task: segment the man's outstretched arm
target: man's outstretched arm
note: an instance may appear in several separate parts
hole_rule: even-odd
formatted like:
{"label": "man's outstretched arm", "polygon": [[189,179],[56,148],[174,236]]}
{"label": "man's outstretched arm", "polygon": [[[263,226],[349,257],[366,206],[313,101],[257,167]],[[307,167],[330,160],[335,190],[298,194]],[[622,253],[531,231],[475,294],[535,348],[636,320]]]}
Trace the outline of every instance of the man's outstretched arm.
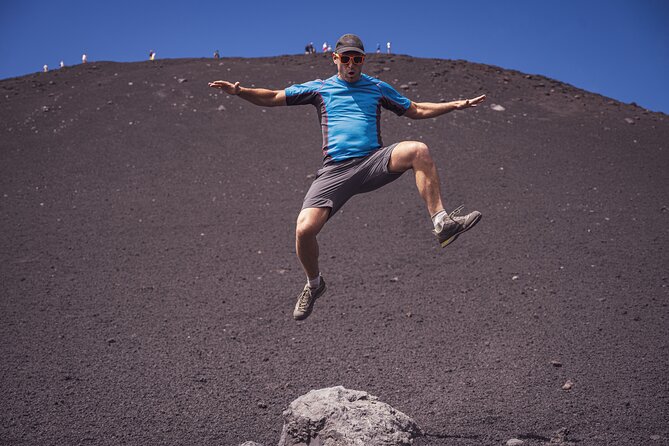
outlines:
{"label": "man's outstretched arm", "polygon": [[241,87],[239,82],[233,83],[222,80],[218,80],[207,84],[213,88],[217,88],[221,89],[227,93],[233,95],[237,95],[246,100],[256,105],[269,107],[286,105],[285,90],[272,90],[261,88],[251,88]]}
{"label": "man's outstretched arm", "polygon": [[475,98],[448,102],[444,103],[436,103],[426,102],[416,103],[412,101],[411,105],[404,114],[404,116],[414,119],[423,119],[435,117],[456,110],[462,110],[471,107],[475,107],[486,99],[486,95],[482,95]]}

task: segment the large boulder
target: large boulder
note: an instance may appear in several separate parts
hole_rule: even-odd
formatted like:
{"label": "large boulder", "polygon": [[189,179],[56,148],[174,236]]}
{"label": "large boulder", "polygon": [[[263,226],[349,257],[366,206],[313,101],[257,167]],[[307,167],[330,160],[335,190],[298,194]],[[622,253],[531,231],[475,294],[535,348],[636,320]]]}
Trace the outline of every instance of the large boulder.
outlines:
{"label": "large boulder", "polygon": [[398,446],[411,445],[415,437],[422,435],[421,429],[411,418],[364,391],[348,390],[341,386],[317,390],[313,390],[293,401],[283,413],[284,423],[279,446]]}

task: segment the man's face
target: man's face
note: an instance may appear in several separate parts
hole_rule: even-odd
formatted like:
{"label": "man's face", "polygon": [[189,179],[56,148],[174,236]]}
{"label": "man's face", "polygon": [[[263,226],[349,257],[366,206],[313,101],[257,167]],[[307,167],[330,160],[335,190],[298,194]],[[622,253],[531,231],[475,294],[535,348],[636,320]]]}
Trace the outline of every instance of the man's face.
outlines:
{"label": "man's face", "polygon": [[[350,83],[356,82],[360,79],[364,62],[364,57],[362,54],[355,52],[347,52],[340,55],[333,52],[333,60],[338,70],[338,76],[343,80]],[[354,58],[362,59],[361,63],[356,64]],[[342,60],[348,59],[345,64]]]}

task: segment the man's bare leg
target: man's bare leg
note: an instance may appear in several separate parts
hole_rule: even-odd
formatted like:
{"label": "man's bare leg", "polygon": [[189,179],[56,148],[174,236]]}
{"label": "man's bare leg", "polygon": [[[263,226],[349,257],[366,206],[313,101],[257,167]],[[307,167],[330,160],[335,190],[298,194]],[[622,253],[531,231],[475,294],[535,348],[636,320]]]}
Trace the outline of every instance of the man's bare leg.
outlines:
{"label": "man's bare leg", "polygon": [[308,279],[312,279],[318,276],[320,271],[318,262],[319,252],[319,248],[316,236],[327,221],[330,212],[330,208],[306,208],[301,211],[297,219],[296,230],[296,252]]}
{"label": "man's bare leg", "polygon": [[481,220],[481,212],[474,211],[462,217],[458,217],[461,207],[450,214],[446,213],[441,199],[440,182],[435,164],[430,154],[428,147],[424,143],[415,141],[406,141],[398,144],[392,152],[388,167],[391,172],[403,172],[409,169],[414,169],[416,185],[421,196],[425,202],[433,222],[436,236],[441,247],[445,247],[457,239],[459,235],[474,227]]}
{"label": "man's bare leg", "polygon": [[428,210],[431,216],[445,209],[444,208],[441,197],[439,176],[434,162],[431,156],[427,145],[421,142],[413,141],[406,141],[399,143],[393,150],[388,165],[389,171],[400,173],[410,169],[414,169],[416,185],[419,193],[425,202]]}
{"label": "man's bare leg", "polygon": [[314,302],[325,292],[326,288],[324,280],[319,275],[320,271],[318,262],[319,252],[319,247],[317,241],[317,236],[327,220],[330,212],[330,208],[306,208],[301,211],[297,219],[296,232],[296,252],[305,272],[308,282],[299,296],[293,312],[294,319],[299,320],[304,320],[309,316],[313,308]]}

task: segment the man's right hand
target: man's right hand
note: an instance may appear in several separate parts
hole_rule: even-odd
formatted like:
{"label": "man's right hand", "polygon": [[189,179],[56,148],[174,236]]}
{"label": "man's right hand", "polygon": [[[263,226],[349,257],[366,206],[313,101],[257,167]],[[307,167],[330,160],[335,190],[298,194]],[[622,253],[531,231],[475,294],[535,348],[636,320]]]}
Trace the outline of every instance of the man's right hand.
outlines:
{"label": "man's right hand", "polygon": [[285,90],[272,90],[261,88],[241,87],[239,82],[232,83],[222,80],[218,80],[208,83],[210,87],[220,89],[231,95],[238,95],[243,99],[260,106],[267,107],[286,105]]}
{"label": "man's right hand", "polygon": [[233,83],[222,80],[216,80],[218,81],[209,82],[209,87],[222,89],[227,93],[233,95],[237,95],[241,92],[240,82]]}

